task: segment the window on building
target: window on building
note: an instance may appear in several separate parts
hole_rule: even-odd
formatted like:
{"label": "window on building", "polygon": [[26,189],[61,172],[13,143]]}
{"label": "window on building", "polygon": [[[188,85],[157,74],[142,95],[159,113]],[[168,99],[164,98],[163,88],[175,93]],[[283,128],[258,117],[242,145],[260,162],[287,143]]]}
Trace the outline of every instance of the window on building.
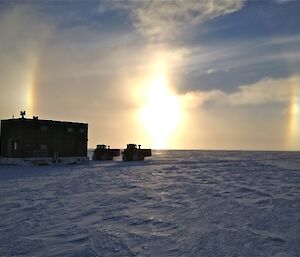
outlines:
{"label": "window on building", "polygon": [[46,132],[48,130],[47,126],[41,126],[41,131]]}
{"label": "window on building", "polygon": [[79,133],[84,133],[85,131],[85,129],[84,128],[80,128],[79,131]]}
{"label": "window on building", "polygon": [[40,150],[42,150],[46,151],[47,149],[47,145],[43,144],[40,145]]}
{"label": "window on building", "polygon": [[18,144],[15,140],[14,145],[14,150],[16,151],[18,147]]}
{"label": "window on building", "polygon": [[73,128],[71,127],[70,126],[67,130],[68,133],[72,133],[73,132]]}

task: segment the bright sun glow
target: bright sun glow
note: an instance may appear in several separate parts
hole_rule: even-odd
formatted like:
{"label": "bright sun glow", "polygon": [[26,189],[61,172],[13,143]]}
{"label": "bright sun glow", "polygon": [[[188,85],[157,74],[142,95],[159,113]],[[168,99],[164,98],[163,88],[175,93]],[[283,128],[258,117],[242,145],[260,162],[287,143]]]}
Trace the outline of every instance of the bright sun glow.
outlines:
{"label": "bright sun glow", "polygon": [[180,102],[177,96],[172,93],[169,87],[168,82],[165,73],[161,71],[154,75],[152,79],[150,79],[143,94],[144,104],[140,112],[140,119],[146,130],[151,138],[152,146],[157,149],[166,148],[168,147],[168,141],[178,125],[181,117],[181,109]]}

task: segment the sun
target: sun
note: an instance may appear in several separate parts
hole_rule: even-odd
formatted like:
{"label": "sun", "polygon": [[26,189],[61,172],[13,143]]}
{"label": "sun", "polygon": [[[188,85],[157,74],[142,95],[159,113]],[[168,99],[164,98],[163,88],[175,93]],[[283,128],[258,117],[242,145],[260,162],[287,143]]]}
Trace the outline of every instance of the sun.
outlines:
{"label": "sun", "polygon": [[169,141],[172,135],[175,131],[180,121],[181,115],[181,109],[180,102],[178,98],[171,90],[169,86],[166,74],[162,70],[150,78],[145,87],[143,91],[143,105],[140,110],[140,120],[144,127],[147,132],[148,136],[151,138],[152,146],[157,149],[167,148],[170,142]]}

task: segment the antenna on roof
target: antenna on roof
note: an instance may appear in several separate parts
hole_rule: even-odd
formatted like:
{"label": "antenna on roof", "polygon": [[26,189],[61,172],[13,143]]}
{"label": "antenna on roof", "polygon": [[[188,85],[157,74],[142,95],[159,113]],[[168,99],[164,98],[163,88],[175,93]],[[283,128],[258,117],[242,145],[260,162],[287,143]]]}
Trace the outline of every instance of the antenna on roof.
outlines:
{"label": "antenna on roof", "polygon": [[25,115],[26,115],[26,111],[21,111],[20,114],[22,118],[23,120]]}

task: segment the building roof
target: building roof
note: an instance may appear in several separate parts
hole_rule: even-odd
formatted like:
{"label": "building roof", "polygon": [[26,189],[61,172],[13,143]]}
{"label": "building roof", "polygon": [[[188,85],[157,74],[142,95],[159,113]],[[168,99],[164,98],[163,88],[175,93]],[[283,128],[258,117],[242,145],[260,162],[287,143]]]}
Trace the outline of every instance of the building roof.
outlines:
{"label": "building roof", "polygon": [[35,118],[30,119],[28,118],[14,118],[10,119],[4,119],[0,121],[3,122],[15,122],[19,121],[34,122],[50,123],[61,124],[84,125],[88,125],[88,123],[73,122],[67,121],[48,120]]}

